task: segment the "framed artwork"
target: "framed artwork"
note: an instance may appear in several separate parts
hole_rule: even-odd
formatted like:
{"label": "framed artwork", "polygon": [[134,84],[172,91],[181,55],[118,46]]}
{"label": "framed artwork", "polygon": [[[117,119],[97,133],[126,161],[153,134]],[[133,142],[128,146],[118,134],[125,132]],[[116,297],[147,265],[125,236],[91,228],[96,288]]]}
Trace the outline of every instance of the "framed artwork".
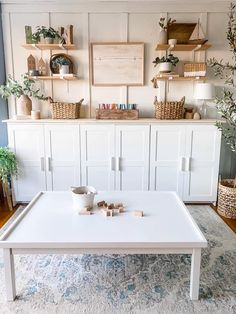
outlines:
{"label": "framed artwork", "polygon": [[95,86],[140,86],[144,85],[144,43],[124,43],[92,43],[91,46],[92,77],[92,84]]}
{"label": "framed artwork", "polygon": [[168,39],[177,39],[177,43],[180,44],[187,44],[190,37],[193,32],[194,28],[196,27],[197,23],[174,23],[168,27]]}

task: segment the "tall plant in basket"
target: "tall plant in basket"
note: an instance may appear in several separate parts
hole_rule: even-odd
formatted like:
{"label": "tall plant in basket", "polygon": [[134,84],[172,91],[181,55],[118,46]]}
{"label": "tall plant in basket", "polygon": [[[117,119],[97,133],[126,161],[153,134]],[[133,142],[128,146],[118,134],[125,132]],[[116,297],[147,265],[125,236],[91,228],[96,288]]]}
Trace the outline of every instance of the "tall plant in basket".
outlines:
{"label": "tall plant in basket", "polygon": [[[230,148],[236,155],[236,94],[235,96],[236,88],[235,76],[236,66],[236,3],[231,3],[228,15],[229,19],[227,29],[227,39],[232,56],[232,62],[224,62],[223,59],[219,60],[219,61],[214,58],[209,59],[208,64],[213,70],[216,77],[224,80],[224,88],[222,94],[216,98],[216,106],[224,121],[215,123],[221,131],[226,142],[230,147]],[[222,215],[228,218],[232,218],[236,219],[236,180],[225,179],[220,181],[219,185],[218,212]]]}

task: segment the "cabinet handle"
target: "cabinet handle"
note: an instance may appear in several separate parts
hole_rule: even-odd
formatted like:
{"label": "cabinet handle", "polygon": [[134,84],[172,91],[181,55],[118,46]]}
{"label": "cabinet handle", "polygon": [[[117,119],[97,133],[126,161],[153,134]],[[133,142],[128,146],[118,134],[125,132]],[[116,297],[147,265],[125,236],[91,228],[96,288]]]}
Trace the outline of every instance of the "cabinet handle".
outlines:
{"label": "cabinet handle", "polygon": [[51,158],[49,157],[47,158],[48,164],[48,171],[50,171],[51,173],[52,169],[51,162]]}
{"label": "cabinet handle", "polygon": [[116,159],[116,171],[121,171],[121,159],[122,158],[118,157]]}
{"label": "cabinet handle", "polygon": [[184,168],[185,163],[185,159],[186,158],[182,157],[180,159],[180,171],[185,171],[185,166]]}
{"label": "cabinet handle", "polygon": [[115,171],[115,157],[111,157],[111,164],[110,162],[111,171]]}
{"label": "cabinet handle", "polygon": [[41,157],[40,159],[41,171],[45,171],[45,164],[44,157]]}
{"label": "cabinet handle", "polygon": [[187,161],[186,164],[186,171],[190,172],[191,170],[191,157],[187,157],[186,160]]}

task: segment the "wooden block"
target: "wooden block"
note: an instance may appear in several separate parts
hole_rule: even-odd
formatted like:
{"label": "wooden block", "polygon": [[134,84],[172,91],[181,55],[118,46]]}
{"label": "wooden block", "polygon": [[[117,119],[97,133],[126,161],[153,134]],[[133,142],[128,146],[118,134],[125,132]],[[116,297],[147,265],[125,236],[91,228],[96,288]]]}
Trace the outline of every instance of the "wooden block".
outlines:
{"label": "wooden block", "polygon": [[134,211],[134,215],[138,217],[143,217],[143,211],[139,210],[135,210],[137,211]]}
{"label": "wooden block", "polygon": [[121,203],[115,203],[114,206],[114,208],[118,209],[119,207],[123,207],[123,204]]}
{"label": "wooden block", "polygon": [[118,208],[120,214],[121,213],[125,211],[123,206],[122,206]]}
{"label": "wooden block", "polygon": [[113,216],[113,212],[114,211],[110,210],[103,209],[102,211],[103,215],[105,215],[107,217],[112,217]]}
{"label": "wooden block", "polygon": [[99,207],[103,207],[104,204],[105,206],[106,202],[104,200],[97,203],[98,208]]}
{"label": "wooden block", "polygon": [[112,203],[108,205],[108,209],[114,209],[115,207],[113,203]]}
{"label": "wooden block", "polygon": [[79,210],[79,215],[91,215],[91,212],[86,210],[81,210],[80,212]]}
{"label": "wooden block", "polygon": [[83,210],[85,211],[89,211],[93,208],[89,206],[86,207],[85,206]]}

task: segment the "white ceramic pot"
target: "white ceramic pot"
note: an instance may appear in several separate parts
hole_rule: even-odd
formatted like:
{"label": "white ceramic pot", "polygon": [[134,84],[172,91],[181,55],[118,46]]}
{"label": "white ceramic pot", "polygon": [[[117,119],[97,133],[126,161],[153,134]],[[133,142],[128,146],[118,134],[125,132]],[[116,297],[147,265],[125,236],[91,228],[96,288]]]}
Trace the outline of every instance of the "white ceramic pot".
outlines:
{"label": "white ceramic pot", "polygon": [[94,197],[97,193],[96,189],[90,186],[83,186],[79,187],[71,187],[71,191],[73,202],[73,206],[75,211],[78,212],[86,207],[90,207],[93,208]]}
{"label": "white ceramic pot", "polygon": [[177,39],[169,39],[168,42],[169,45],[176,45],[177,43]]}
{"label": "white ceramic pot", "polygon": [[159,64],[159,72],[162,73],[166,73],[171,72],[172,68],[172,64],[169,62],[163,62]]}
{"label": "white ceramic pot", "polygon": [[167,32],[166,31],[162,29],[159,34],[159,38],[158,43],[161,44],[167,44]]}
{"label": "white ceramic pot", "polygon": [[69,65],[61,65],[59,71],[60,75],[64,75],[69,74]]}
{"label": "white ceramic pot", "polygon": [[53,38],[47,37],[43,40],[45,40],[45,44],[52,44],[53,42]]}
{"label": "white ceramic pot", "polygon": [[17,99],[17,103],[16,107],[17,111],[17,115],[31,115],[32,106],[32,102],[30,98],[26,95],[22,95]]}

